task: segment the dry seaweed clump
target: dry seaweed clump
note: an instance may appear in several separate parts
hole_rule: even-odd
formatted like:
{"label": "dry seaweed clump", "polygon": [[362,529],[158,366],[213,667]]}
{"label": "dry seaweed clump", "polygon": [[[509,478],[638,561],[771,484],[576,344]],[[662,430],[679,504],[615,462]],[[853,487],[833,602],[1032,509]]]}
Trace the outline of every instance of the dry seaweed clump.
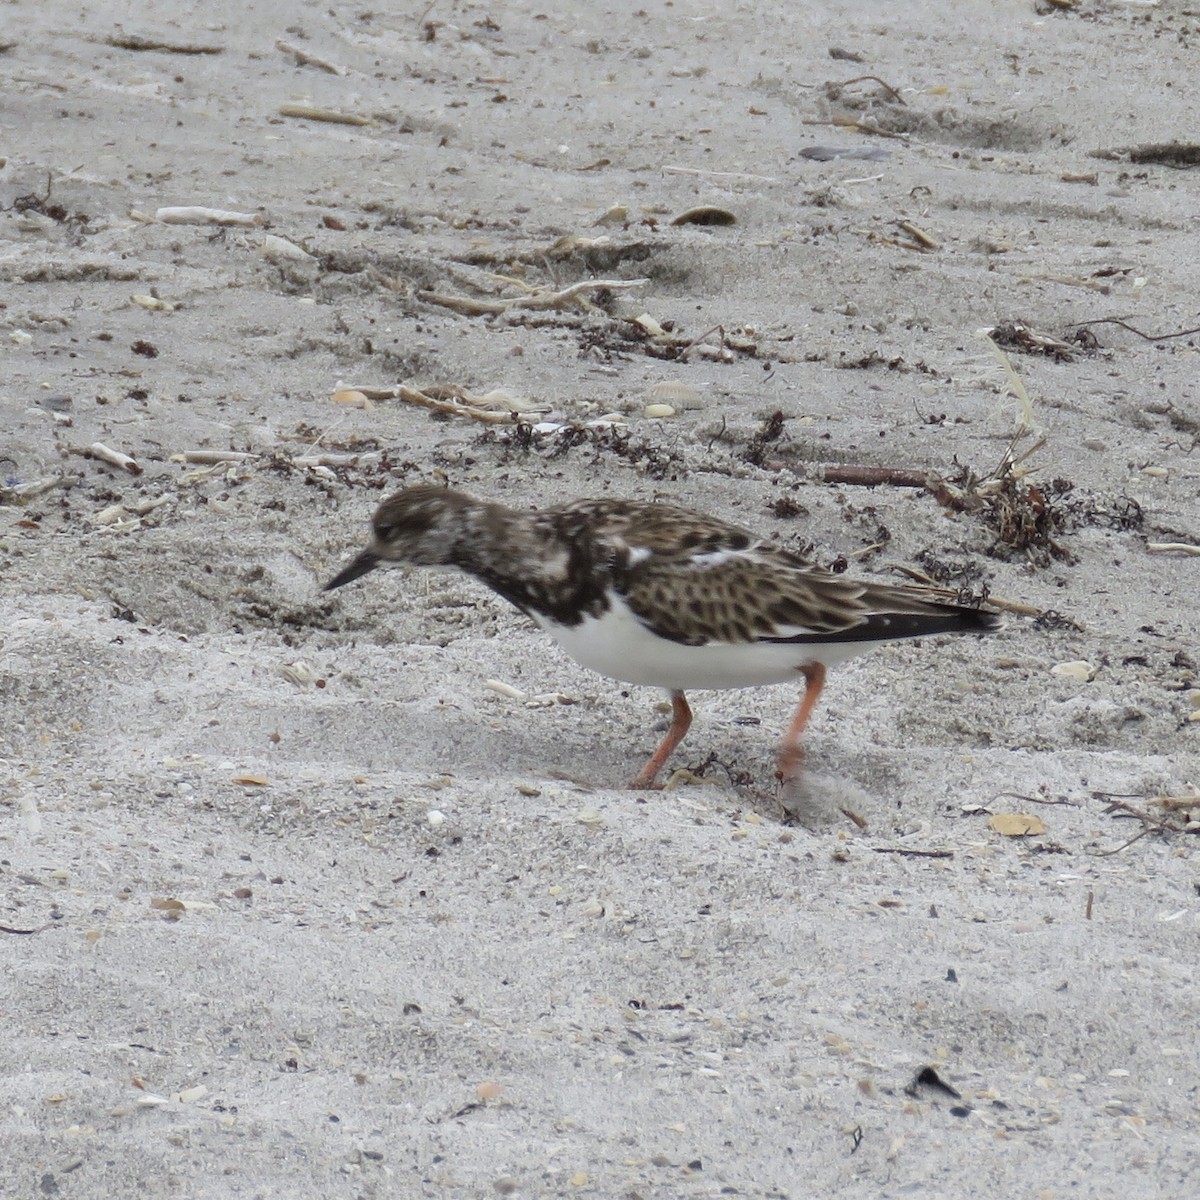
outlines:
{"label": "dry seaweed clump", "polygon": [[1056,539],[1067,530],[1069,513],[1065,501],[1075,488],[1074,482],[1058,477],[1043,485],[1028,483],[1014,475],[1006,475],[981,498],[980,515],[995,533],[995,540],[987,552],[998,557],[1024,557],[1036,565],[1044,566],[1053,560],[1072,562],[1075,556]]}
{"label": "dry seaweed clump", "polygon": [[941,504],[954,510],[974,513],[994,532],[994,540],[986,553],[1004,559],[1020,557],[1041,568],[1053,561],[1075,562],[1074,556],[1060,539],[1067,533],[1083,527],[1100,527],[1123,530],[1139,530],[1144,522],[1144,512],[1136,501],[1124,496],[1112,501],[1078,489],[1073,481],[1059,476],[1041,484],[1029,480],[1030,469],[1021,466],[1044,442],[1040,440],[1020,457],[1014,457],[1012,445],[993,474],[979,479],[967,468],[949,479],[934,482],[931,489]]}

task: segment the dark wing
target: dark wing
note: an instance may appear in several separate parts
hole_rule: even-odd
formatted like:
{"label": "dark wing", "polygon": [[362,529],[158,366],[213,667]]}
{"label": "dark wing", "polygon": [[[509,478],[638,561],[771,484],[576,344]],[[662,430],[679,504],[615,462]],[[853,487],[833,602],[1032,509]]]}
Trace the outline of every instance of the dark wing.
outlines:
{"label": "dark wing", "polygon": [[613,582],[633,612],[659,635],[684,644],[770,642],[792,643],[884,640],[990,628],[997,622],[992,614],[950,603],[927,589],[873,583],[832,574],[735,526],[663,505],[628,505],[621,520],[598,531],[614,552]]}

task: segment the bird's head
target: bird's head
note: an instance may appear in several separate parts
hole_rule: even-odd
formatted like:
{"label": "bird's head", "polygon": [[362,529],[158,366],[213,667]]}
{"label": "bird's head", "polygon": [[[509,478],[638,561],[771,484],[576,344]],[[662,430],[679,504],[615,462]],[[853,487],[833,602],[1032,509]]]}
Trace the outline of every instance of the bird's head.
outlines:
{"label": "bird's head", "polygon": [[381,504],[372,518],[372,537],[367,547],[322,589],[329,591],[356,580],[383,563],[391,562],[425,566],[454,565],[458,557],[458,547],[463,536],[462,510],[479,507],[478,502],[467,496],[435,485],[417,485],[394,494]]}

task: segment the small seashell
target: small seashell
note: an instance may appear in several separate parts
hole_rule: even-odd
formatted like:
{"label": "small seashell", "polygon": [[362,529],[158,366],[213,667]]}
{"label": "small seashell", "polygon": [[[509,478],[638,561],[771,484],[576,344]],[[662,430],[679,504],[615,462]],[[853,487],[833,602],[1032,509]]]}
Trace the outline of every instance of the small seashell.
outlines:
{"label": "small seashell", "polygon": [[628,208],[622,204],[614,204],[604,213],[599,216],[592,224],[597,225],[613,225],[625,223],[628,219]]}
{"label": "small seashell", "polygon": [[663,419],[672,417],[676,415],[676,410],[671,404],[655,403],[646,405],[643,410],[643,414],[646,418],[655,419]]}
{"label": "small seashell", "polygon": [[480,396],[465,398],[468,403],[478,407],[494,411],[507,411],[516,413],[541,412],[547,411],[545,405],[528,397],[517,395],[505,389],[494,389]]}
{"label": "small seashell", "polygon": [[664,404],[672,406],[678,411],[693,410],[703,407],[703,397],[699,390],[691,385],[680,380],[671,379],[658,382],[647,389],[643,396],[646,404]]}
{"label": "small seashell", "polygon": [[356,389],[340,389],[334,391],[331,398],[334,403],[356,408],[367,409],[373,408],[371,401],[364,393]]}
{"label": "small seashell", "polygon": [[201,1084],[193,1086],[183,1090],[174,1098],[183,1103],[191,1103],[201,1099],[208,1093],[207,1087]]}
{"label": "small seashell", "polygon": [[130,297],[131,302],[149,311],[173,312],[177,308],[175,304],[147,294],[135,294]]}
{"label": "small seashell", "polygon": [[279,668],[279,672],[287,681],[300,687],[310,687],[315,681],[317,677],[316,673],[308,663],[302,660],[292,663],[284,664]]}
{"label": "small seashell", "polygon": [[108,506],[97,513],[91,518],[93,523],[100,526],[109,526],[114,525],[128,518],[130,514],[120,503]]}
{"label": "small seashell", "polygon": [[1142,469],[1142,474],[1151,478],[1166,478],[1169,474],[1168,469],[1156,466],[1148,466]]}
{"label": "small seashell", "polygon": [[1060,662],[1051,668],[1051,674],[1071,679],[1080,682],[1088,682],[1094,679],[1096,672],[1094,667],[1088,662],[1081,660]]}
{"label": "small seashell", "polygon": [[1045,823],[1037,815],[1016,813],[1000,813],[990,817],[987,824],[991,830],[1007,837],[1039,836],[1046,833]]}
{"label": "small seashell", "polygon": [[21,346],[29,345],[33,340],[33,336],[26,331],[17,329],[12,331],[9,336],[11,341],[15,344]]}
{"label": "small seashell", "polygon": [[670,221],[670,225],[675,226],[687,224],[694,224],[712,226],[728,226],[736,223],[736,216],[729,211],[711,205],[701,205],[686,210],[675,217]]}
{"label": "small seashell", "polygon": [[658,321],[647,313],[644,313],[635,318],[633,323],[639,326],[651,337],[660,337],[665,335],[666,331]]}
{"label": "small seashell", "polygon": [[426,819],[429,825],[435,828],[444,824],[446,820],[445,814],[439,810],[431,809],[426,813]]}

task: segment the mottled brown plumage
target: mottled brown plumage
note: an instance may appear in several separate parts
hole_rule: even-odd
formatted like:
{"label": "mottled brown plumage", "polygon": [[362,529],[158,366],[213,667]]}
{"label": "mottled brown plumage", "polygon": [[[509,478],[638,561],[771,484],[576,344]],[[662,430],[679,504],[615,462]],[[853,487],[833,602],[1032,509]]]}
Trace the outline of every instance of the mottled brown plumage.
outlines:
{"label": "mottled brown plumage", "polygon": [[981,632],[997,624],[993,614],[951,603],[932,590],[853,579],[830,573],[740,527],[669,504],[616,500],[583,500],[538,512],[520,512],[442,488],[420,485],[392,495],[375,512],[371,545],[325,587],[327,591],[354,580],[385,561],[451,566],[472,574],[529,615],[582,664],[626,682],[663,686],[673,694],[675,718],[666,740],[634,783],[647,787],[690,723],[685,688],[759,686],[804,676],[809,687],[781,755],[784,771],[793,772],[799,760],[799,735],[823,683],[825,667],[885,641],[940,633]]}

